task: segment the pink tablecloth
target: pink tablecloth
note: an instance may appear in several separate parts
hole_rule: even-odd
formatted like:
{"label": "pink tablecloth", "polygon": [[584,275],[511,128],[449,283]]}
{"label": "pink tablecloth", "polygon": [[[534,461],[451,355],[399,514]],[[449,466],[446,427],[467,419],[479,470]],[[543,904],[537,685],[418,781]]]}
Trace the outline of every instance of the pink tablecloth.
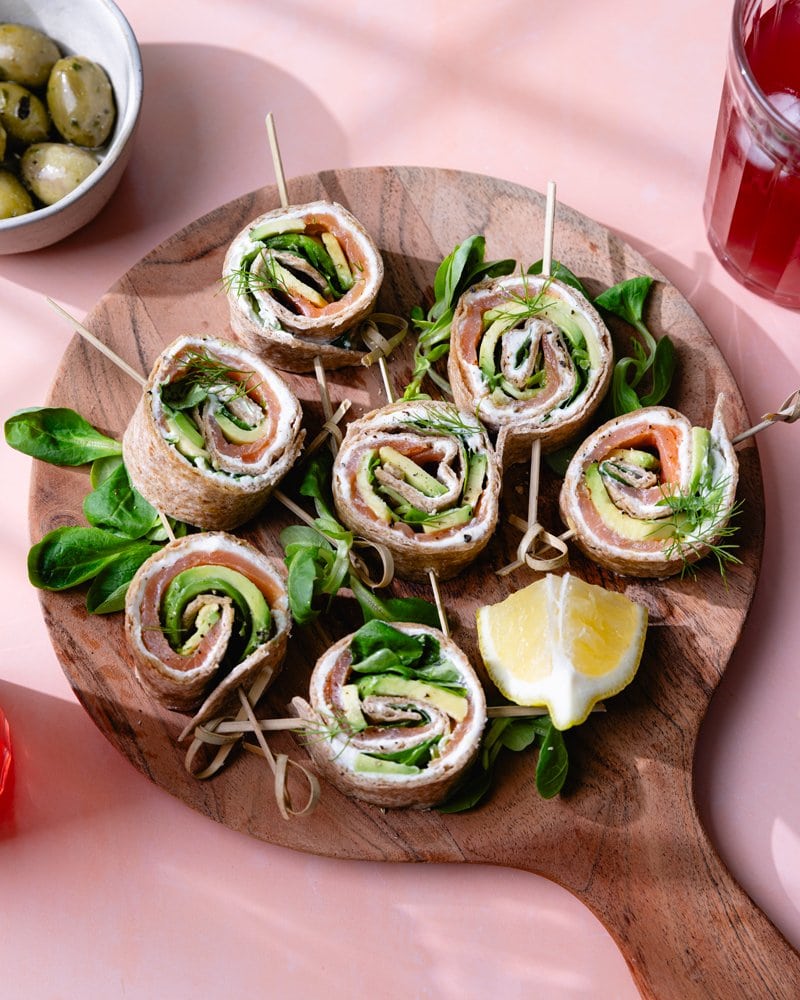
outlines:
{"label": "pink tablecloth", "polygon": [[[554,177],[562,201],[619,232],[668,275],[703,317],[733,370],[753,417],[773,408],[800,383],[800,318],[744,291],[718,265],[705,241],[701,205],[723,71],[730,4],[684,0],[490,4],[411,0],[402,4],[273,3],[122,0],[142,45],[147,96],[133,160],[112,203],[81,233],[50,250],[0,260],[3,414],[42,402],[70,334],[43,301],[49,294],[79,317],[154,244],[217,205],[273,179],[262,118],[271,108],[278,119],[288,175],[335,167],[414,163],[488,173],[541,190]],[[29,459],[2,447],[0,584],[3,599],[0,703],[11,721],[17,754],[13,810],[0,821],[2,881],[0,975],[8,997],[154,997],[355,995],[361,984],[380,997],[628,998],[637,994],[625,963],[602,925],[564,890],[533,876],[502,869],[334,862],[275,848],[218,827],[151,784],[113,750],[79,707],[51,649],[26,572]],[[696,794],[703,821],[735,877],[795,946],[800,945],[800,746],[797,589],[800,429],[781,425],[759,439],[767,502],[767,538],[762,577],[750,620],[704,723],[697,757]]]}

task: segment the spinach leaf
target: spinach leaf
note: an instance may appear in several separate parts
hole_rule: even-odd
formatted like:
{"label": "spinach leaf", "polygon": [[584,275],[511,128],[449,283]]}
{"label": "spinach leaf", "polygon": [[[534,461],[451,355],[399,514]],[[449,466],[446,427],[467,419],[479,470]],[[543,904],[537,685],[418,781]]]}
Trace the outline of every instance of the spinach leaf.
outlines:
{"label": "spinach leaf", "polygon": [[[588,291],[577,276],[565,265],[557,260],[552,260],[550,273],[552,277],[574,288],[579,291],[588,299],[590,298]],[[528,274],[541,275],[544,261],[540,259],[532,265],[528,270]]]}
{"label": "spinach leaf", "polygon": [[113,455],[95,459],[92,463],[90,470],[90,483],[93,489],[97,489],[113,472],[122,465],[123,460],[121,455]]}
{"label": "spinach leaf", "polygon": [[[669,391],[676,365],[674,345],[666,334],[656,341],[643,320],[644,305],[653,283],[652,277],[644,275],[628,279],[602,292],[594,301],[598,307],[623,319],[632,325],[640,335],[642,343],[636,340],[631,343],[632,356],[617,359],[612,378],[611,401],[615,416],[631,412],[643,406],[657,405]],[[651,390],[641,395],[637,390],[647,372],[651,373]]]}
{"label": "spinach leaf", "polygon": [[97,574],[88,590],[86,602],[88,611],[93,614],[106,614],[124,609],[127,590],[134,575],[143,562],[158,550],[159,546],[140,542],[120,553]]}
{"label": "spinach leaf", "polygon": [[404,399],[427,398],[421,391],[422,382],[427,375],[444,392],[450,393],[449,383],[434,370],[435,363],[449,352],[452,318],[459,299],[468,288],[487,277],[496,277],[511,274],[517,263],[510,259],[495,261],[485,261],[485,237],[477,234],[469,237],[455,248],[439,265],[434,280],[434,302],[426,314],[419,305],[412,310],[411,319],[419,334],[414,351],[414,365],[411,379],[403,394]]}
{"label": "spinach leaf", "polygon": [[439,643],[428,635],[414,636],[405,633],[380,620],[375,619],[366,623],[353,635],[350,645],[353,663],[352,669],[361,672],[375,672],[370,668],[364,666],[376,657],[382,657],[382,662],[386,662],[387,656],[391,656],[393,660],[403,666],[412,666],[422,659],[426,653],[436,655],[439,650]]}
{"label": "spinach leaf", "polygon": [[287,591],[289,603],[293,618],[301,626],[313,621],[319,615],[319,608],[314,605],[319,592],[316,584],[321,575],[319,568],[321,545],[296,548],[285,560],[288,570]]}
{"label": "spinach leaf", "polygon": [[563,734],[557,729],[550,722],[544,735],[540,736],[540,745],[539,756],[536,769],[536,786],[539,793],[543,798],[552,798],[561,791],[567,776],[569,762]]}
{"label": "spinach leaf", "polygon": [[6,420],[4,427],[6,441],[13,448],[23,453],[52,464],[68,466],[78,466],[102,457],[122,454],[121,443],[98,431],[76,412],[67,408],[34,407],[18,411]]}
{"label": "spinach leaf", "polygon": [[568,754],[562,733],[554,727],[548,715],[525,717],[498,717],[490,720],[484,733],[480,754],[465,778],[438,809],[441,813],[457,813],[477,806],[490,791],[499,754],[504,749],[521,752],[535,745],[539,748],[535,774],[537,792],[544,798],[551,798],[561,791],[568,772]]}
{"label": "spinach leaf", "polygon": [[376,619],[387,621],[422,623],[433,628],[440,628],[441,625],[437,609],[433,603],[420,598],[411,597],[407,598],[381,598],[372,590],[364,585],[354,574],[350,574],[350,587],[360,606],[365,622]]}
{"label": "spinach leaf", "polygon": [[299,493],[313,500],[318,516],[334,523],[340,531],[344,530],[338,522],[335,514],[331,491],[332,455],[325,450],[320,450],[308,460],[303,478],[299,487]]}
{"label": "spinach leaf", "polygon": [[120,464],[98,485],[96,489],[85,497],[83,504],[83,512],[89,524],[95,527],[105,528],[132,539],[143,537],[160,523],[159,513],[138,492],[132,485],[124,464]]}
{"label": "spinach leaf", "polygon": [[313,500],[317,516],[313,526],[293,525],[282,530],[280,538],[288,571],[288,596],[293,618],[301,625],[310,623],[320,614],[324,598],[333,597],[348,582],[362,610],[365,622],[372,620],[418,621],[436,628],[439,623],[436,608],[428,602],[417,598],[380,598],[357,578],[350,565],[350,553],[354,539],[353,534],[342,526],[336,518],[330,485],[332,458],[327,452],[319,452],[308,461],[299,488],[301,494]]}
{"label": "spinach leaf", "polygon": [[124,538],[99,528],[91,527],[66,526],[58,528],[44,536],[41,541],[32,547],[28,555],[28,571],[30,582],[37,588],[56,591],[68,589],[92,579],[120,555],[136,548],[147,548],[150,554],[156,551],[157,546]]}
{"label": "spinach leaf", "polygon": [[384,760],[392,761],[422,768],[426,767],[431,758],[433,749],[442,737],[436,736],[404,750],[387,753],[370,753],[369,756]]}
{"label": "spinach leaf", "polygon": [[493,777],[492,771],[476,765],[471,768],[466,777],[443,803],[437,807],[437,811],[444,814],[453,814],[465,811],[475,807],[489,792]]}

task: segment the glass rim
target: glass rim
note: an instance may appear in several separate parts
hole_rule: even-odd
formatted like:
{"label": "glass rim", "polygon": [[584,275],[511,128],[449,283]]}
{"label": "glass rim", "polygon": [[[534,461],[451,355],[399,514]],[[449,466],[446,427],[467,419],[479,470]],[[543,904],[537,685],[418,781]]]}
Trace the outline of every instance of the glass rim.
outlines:
{"label": "glass rim", "polygon": [[731,39],[733,50],[739,70],[759,108],[771,122],[785,132],[787,138],[791,143],[800,145],[800,128],[788,119],[768,100],[767,96],[755,77],[744,47],[743,25],[746,8],[760,2],[760,0],[735,0],[732,19]]}

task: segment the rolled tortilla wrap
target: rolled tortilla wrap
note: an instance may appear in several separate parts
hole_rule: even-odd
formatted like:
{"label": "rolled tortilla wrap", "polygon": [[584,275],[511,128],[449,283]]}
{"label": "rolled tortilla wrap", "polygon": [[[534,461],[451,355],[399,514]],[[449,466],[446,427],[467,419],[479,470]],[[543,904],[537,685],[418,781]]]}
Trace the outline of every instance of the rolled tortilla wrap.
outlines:
{"label": "rolled tortilla wrap", "polygon": [[123,438],[123,458],[133,485],[153,506],[170,516],[208,530],[228,530],[243,524],[263,507],[273,490],[297,459],[304,439],[301,405],[281,376],[256,355],[237,344],[208,337],[182,336],[169,345],[157,360]]}
{"label": "rolled tortilla wrap", "polygon": [[167,544],[140,567],[126,591],[125,628],[137,678],[159,703],[181,712],[194,712],[195,725],[217,714],[234,698],[237,687],[246,686],[263,670],[270,667],[276,677],[284,659],[291,624],[283,563],[267,557],[245,541],[220,531],[190,535]]}
{"label": "rolled tortilla wrap", "polygon": [[453,577],[477,557],[490,540],[497,523],[501,476],[499,465],[485,429],[475,417],[443,402],[418,400],[395,403],[374,411],[349,424],[333,466],[333,495],[339,518],[356,534],[387,546],[393,555],[396,572],[401,578],[422,579],[432,570],[441,580]]}
{"label": "rolled tortilla wrap", "polygon": [[496,447],[504,468],[525,459],[535,438],[541,441],[543,451],[555,450],[580,433],[596,410],[610,385],[613,355],[610,334],[596,310],[579,291],[554,278],[530,275],[519,275],[482,281],[462,295],[454,314],[448,363],[448,375],[455,401],[460,408],[477,414],[489,430],[497,433]]}
{"label": "rolled tortilla wrap", "polygon": [[[584,441],[569,464],[560,494],[560,510],[565,523],[575,532],[574,542],[591,560],[618,573],[641,577],[665,578],[674,575],[705,556],[726,527],[735,503],[739,467],[724,420],[724,396],[718,397],[710,430],[693,426],[685,416],[666,406],[647,407],[613,419],[600,427]],[[692,523],[669,505],[669,497],[686,497],[703,514]]]}
{"label": "rolled tortilla wrap", "polygon": [[[397,633],[426,651],[420,659],[420,677],[408,678],[389,669],[371,673],[368,661],[359,663],[354,640],[365,629],[341,639],[319,659],[311,676],[308,701],[295,696],[291,705],[296,714],[308,722],[302,741],[324,777],[343,793],[383,807],[426,808],[440,803],[467,771],[477,754],[486,720],[485,698],[481,684],[466,656],[453,641],[434,629],[414,624],[371,622],[365,628],[390,635]],[[439,663],[432,671],[439,680],[426,679],[426,664],[433,660]],[[450,686],[439,685],[446,676]]]}
{"label": "rolled tortilla wrap", "polygon": [[310,371],[319,356],[324,367],[332,369],[361,363],[364,352],[358,342],[356,327],[372,312],[383,280],[383,262],[374,241],[354,216],[336,202],[322,201],[276,209],[257,218],[240,232],[228,248],[222,271],[229,301],[231,329],[239,340],[276,367],[293,372]]}

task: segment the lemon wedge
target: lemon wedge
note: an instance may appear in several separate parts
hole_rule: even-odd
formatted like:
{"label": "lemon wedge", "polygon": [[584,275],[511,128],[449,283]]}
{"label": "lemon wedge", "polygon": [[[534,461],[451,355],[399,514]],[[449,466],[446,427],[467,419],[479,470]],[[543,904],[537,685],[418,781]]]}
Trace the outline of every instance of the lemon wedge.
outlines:
{"label": "lemon wedge", "polygon": [[563,730],[584,722],[596,703],[621,691],[634,677],[642,655],[647,627],[647,609],[623,595],[584,581],[567,573],[560,577],[550,574],[496,604],[479,608],[476,618],[480,652],[492,681],[507,699],[519,705],[547,707],[556,728]]}

